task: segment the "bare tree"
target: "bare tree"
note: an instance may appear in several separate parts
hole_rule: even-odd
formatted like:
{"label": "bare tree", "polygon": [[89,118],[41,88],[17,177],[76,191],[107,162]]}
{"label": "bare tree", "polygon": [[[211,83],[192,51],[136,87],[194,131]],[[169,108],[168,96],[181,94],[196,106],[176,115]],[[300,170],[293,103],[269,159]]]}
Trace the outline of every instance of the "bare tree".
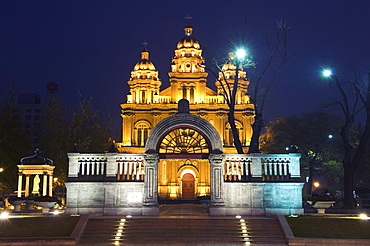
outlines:
{"label": "bare tree", "polygon": [[[353,90],[345,90],[344,85],[335,74],[332,74],[330,70],[327,70],[326,76],[330,77],[335,84],[340,94],[340,100],[335,103],[339,105],[344,117],[344,121],[340,133],[345,150],[342,162],[344,173],[344,193],[343,208],[354,208],[355,205],[353,197],[354,183],[354,175],[361,162],[363,162],[365,157],[364,156],[366,149],[369,144],[370,138],[370,72],[368,75],[369,77],[364,90],[362,90],[359,84],[360,78],[356,74],[353,79],[347,82],[353,87]],[[365,110],[366,123],[363,131],[360,135],[359,143],[355,143],[351,138],[351,130],[355,123],[357,114],[363,109]]]}
{"label": "bare tree", "polygon": [[[277,23],[278,29],[273,40],[271,40],[267,34],[265,40],[268,52],[268,58],[263,67],[262,71],[254,82],[254,86],[250,98],[251,103],[254,105],[254,122],[252,126],[253,133],[251,139],[248,153],[259,153],[259,139],[261,131],[264,126],[263,113],[268,96],[273,86],[277,79],[280,72],[284,66],[297,52],[297,50],[291,54],[288,53],[287,37],[289,28],[283,20]],[[222,95],[229,108],[228,119],[232,132],[234,140],[234,144],[239,154],[244,153],[235,122],[235,115],[234,117],[237,92],[239,88],[239,81],[247,78],[246,73],[243,69],[255,66],[253,59],[250,55],[243,59],[235,57],[234,53],[230,54],[227,64],[233,64],[235,72],[232,80],[225,73],[224,66],[221,66],[214,61],[212,63],[217,69],[219,73],[218,76],[214,73],[218,83],[221,85],[223,91]],[[232,41],[229,43],[234,51],[237,47],[236,42]],[[266,74],[270,74],[269,78],[267,78]]]}

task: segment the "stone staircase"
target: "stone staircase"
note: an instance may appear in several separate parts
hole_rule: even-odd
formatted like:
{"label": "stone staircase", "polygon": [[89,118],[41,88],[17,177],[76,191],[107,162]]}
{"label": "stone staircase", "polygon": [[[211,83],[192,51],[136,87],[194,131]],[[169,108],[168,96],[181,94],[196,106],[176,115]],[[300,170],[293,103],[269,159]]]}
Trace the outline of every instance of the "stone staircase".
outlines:
{"label": "stone staircase", "polygon": [[249,217],[244,219],[236,219],[235,217],[225,218],[210,217],[194,218],[163,218],[159,217],[155,218],[146,218],[136,217],[138,218],[118,219],[111,219],[93,218],[89,220],[78,245],[180,245],[272,245],[286,245],[284,236],[278,222],[275,218],[258,217],[258,218]]}

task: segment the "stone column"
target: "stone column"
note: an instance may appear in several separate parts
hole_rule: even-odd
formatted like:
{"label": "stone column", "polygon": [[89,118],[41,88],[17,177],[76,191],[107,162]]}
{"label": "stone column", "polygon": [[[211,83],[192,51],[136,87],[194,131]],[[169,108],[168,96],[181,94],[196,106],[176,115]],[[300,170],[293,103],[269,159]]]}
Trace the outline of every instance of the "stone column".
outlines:
{"label": "stone column", "polygon": [[210,154],[209,156],[211,171],[211,206],[224,206],[224,202],[223,185],[224,183],[223,178],[224,170],[223,166],[225,156],[222,154]]}
{"label": "stone column", "polygon": [[25,191],[25,197],[29,196],[29,188],[30,180],[30,176],[28,173],[26,176]]}
{"label": "stone column", "polygon": [[156,215],[159,213],[157,195],[158,197],[158,165],[159,155],[157,154],[145,154],[144,159],[145,157],[145,164],[144,168],[145,172],[144,183],[144,199],[143,203],[144,207],[148,207],[143,209],[143,215]]}
{"label": "stone column", "polygon": [[116,181],[117,179],[118,168],[118,164],[116,160],[117,160],[117,153],[111,152],[113,153],[107,153],[105,154],[107,158],[106,165],[107,165],[106,170],[106,180],[109,181]]}
{"label": "stone column", "polygon": [[22,193],[22,181],[23,175],[22,173],[18,173],[18,192],[17,197],[21,197]]}
{"label": "stone column", "polygon": [[252,153],[254,154],[249,154],[249,155],[251,159],[251,172],[254,178],[262,178],[262,166],[261,157],[263,157],[263,154],[257,153]]}
{"label": "stone column", "polygon": [[79,166],[78,160],[80,155],[79,153],[68,153],[69,165],[68,178],[78,178]]}
{"label": "stone column", "polygon": [[47,175],[45,172],[43,175],[43,189],[42,196],[46,196],[47,194]]}
{"label": "stone column", "polygon": [[53,182],[53,175],[51,174],[47,176],[49,176],[49,181],[48,192],[48,196],[52,196],[52,192]]}

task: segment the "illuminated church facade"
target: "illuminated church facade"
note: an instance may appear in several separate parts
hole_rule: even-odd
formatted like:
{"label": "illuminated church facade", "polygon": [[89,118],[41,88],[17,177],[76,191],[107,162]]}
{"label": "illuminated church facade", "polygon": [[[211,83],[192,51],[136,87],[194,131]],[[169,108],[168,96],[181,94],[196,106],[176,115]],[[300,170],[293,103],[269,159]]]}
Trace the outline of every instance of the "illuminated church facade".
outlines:
{"label": "illuminated church facade", "polygon": [[[188,100],[190,108],[190,113],[198,116],[206,120],[217,130],[223,144],[224,152],[230,154],[235,152],[231,130],[227,120],[228,107],[222,95],[223,91],[219,81],[225,81],[221,78],[215,82],[217,91],[207,87],[207,74],[204,60],[199,42],[192,35],[193,29],[188,25],[184,30],[186,35],[178,42],[172,62],[171,70],[168,74],[170,79],[170,87],[160,91],[161,82],[154,64],[149,59],[149,51],[145,48],[141,55],[141,59],[134,67],[128,82],[130,87],[126,103],[121,105],[123,118],[122,143],[118,144],[119,153],[144,153],[145,144],[153,127],[166,118],[177,113],[177,105],[180,99]],[[209,160],[198,158],[202,153],[204,157],[209,154],[207,144],[203,137],[192,129],[184,128],[171,130],[160,144],[159,153],[162,157],[159,163],[159,198],[193,198],[210,194]],[[248,83],[245,71],[239,71],[239,85],[237,94],[235,118],[241,141],[246,150],[248,147],[252,132],[251,125],[253,121],[253,108],[248,95]],[[231,60],[223,66],[223,71],[229,84],[233,84],[236,68]],[[176,158],[176,154],[181,155],[181,159]],[[168,158],[171,154],[175,158]],[[224,76],[220,71],[219,76]],[[190,184],[194,189],[189,189]]]}
{"label": "illuminated church facade", "polygon": [[[134,67],[128,80],[129,92],[125,103],[121,104],[122,126],[122,141],[115,144],[115,148],[103,154],[69,153],[69,170],[67,186],[67,213],[92,213],[108,215],[134,214],[141,215],[159,215],[158,201],[162,199],[195,199],[201,196],[210,196],[209,214],[214,215],[226,215],[243,214],[248,215],[302,213],[302,184],[300,174],[299,154],[295,153],[275,155],[253,154],[236,154],[230,127],[227,118],[229,110],[223,95],[222,83],[226,81],[232,88],[236,73],[236,67],[233,63],[232,54],[215,81],[215,91],[207,86],[207,71],[199,42],[193,36],[193,29],[189,25],[184,29],[185,35],[177,44],[169,75],[170,87],[161,90],[162,83],[155,66],[149,59],[149,51],[145,47],[141,54],[141,59]],[[238,86],[235,109],[236,124],[243,149],[247,151],[252,133],[251,126],[253,122],[254,108],[250,101],[248,90],[249,83],[244,70],[239,70]]]}

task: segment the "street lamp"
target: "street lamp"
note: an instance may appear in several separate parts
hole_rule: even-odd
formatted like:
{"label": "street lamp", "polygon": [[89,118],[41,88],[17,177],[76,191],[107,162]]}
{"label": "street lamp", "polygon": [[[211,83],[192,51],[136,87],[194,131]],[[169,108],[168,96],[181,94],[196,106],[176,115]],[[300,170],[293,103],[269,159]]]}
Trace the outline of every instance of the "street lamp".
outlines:
{"label": "street lamp", "polygon": [[247,53],[246,52],[244,49],[241,48],[237,50],[235,54],[236,54],[236,56],[239,60],[243,60],[245,57]]}
{"label": "street lamp", "polygon": [[333,75],[333,73],[331,69],[330,69],[324,69],[322,73],[324,75],[322,76],[329,77]]}

